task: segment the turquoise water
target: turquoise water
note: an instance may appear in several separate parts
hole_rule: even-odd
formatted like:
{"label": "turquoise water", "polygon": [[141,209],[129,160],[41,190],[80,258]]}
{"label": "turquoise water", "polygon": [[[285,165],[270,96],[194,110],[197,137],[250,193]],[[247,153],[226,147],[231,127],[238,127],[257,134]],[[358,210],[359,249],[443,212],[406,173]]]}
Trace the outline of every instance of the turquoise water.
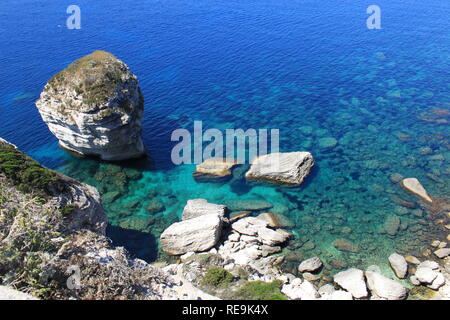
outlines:
{"label": "turquoise water", "polygon": [[[304,257],[320,255],[333,270],[345,263],[349,266],[364,267],[375,263],[385,268],[387,256],[394,251],[419,255],[432,239],[440,237],[439,229],[428,215],[436,219],[443,217],[439,207],[419,208],[417,200],[389,179],[394,174],[418,178],[431,195],[448,202],[450,175],[450,38],[449,3],[433,0],[425,5],[418,1],[378,1],[382,10],[382,30],[366,30],[366,5],[343,0],[336,4],[320,4],[315,1],[159,1],[134,2],[127,12],[119,9],[126,1],[113,0],[107,5],[97,2],[79,1],[83,16],[82,30],[65,30],[65,8],[54,3],[37,5],[25,0],[21,10],[14,11],[10,5],[1,17],[11,22],[0,36],[3,43],[0,62],[3,71],[0,91],[1,135],[46,165],[99,188],[111,225],[108,231],[116,244],[124,245],[134,254],[150,261],[167,258],[158,249],[158,238],[163,229],[178,219],[188,198],[207,198],[210,202],[221,203],[228,199],[256,199],[271,202],[274,211],[285,215],[292,221],[294,238],[286,249],[288,269]],[[111,164],[76,158],[58,148],[57,142],[42,122],[33,104],[49,77],[75,59],[96,49],[108,50],[124,60],[139,78],[145,98],[144,140],[150,155],[148,159],[118,164]],[[194,165],[175,166],[170,162],[171,132],[179,127],[192,131],[195,120],[201,120],[206,128],[255,128],[280,129],[280,151],[309,151],[315,156],[316,168],[300,188],[248,185],[242,177],[246,167],[237,168],[233,179],[225,183],[201,183],[193,180]],[[335,238],[344,238],[359,246],[358,253],[341,252],[332,247]],[[393,236],[380,232],[389,217],[401,218],[401,228]],[[325,149],[319,142],[324,138],[335,138],[338,144]]]}

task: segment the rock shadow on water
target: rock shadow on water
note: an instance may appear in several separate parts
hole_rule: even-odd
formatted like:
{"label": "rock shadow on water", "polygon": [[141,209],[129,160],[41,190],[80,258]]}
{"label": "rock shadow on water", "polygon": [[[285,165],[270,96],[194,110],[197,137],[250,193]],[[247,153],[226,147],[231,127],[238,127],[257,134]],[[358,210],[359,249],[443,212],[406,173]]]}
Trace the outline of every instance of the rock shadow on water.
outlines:
{"label": "rock shadow on water", "polygon": [[125,229],[117,226],[109,225],[108,226],[106,231],[106,235],[111,239],[114,246],[119,246],[123,247],[128,251],[132,258],[136,258],[141,259],[147,262],[152,262],[157,260],[158,254],[158,246],[156,238],[152,234],[129,229]]}

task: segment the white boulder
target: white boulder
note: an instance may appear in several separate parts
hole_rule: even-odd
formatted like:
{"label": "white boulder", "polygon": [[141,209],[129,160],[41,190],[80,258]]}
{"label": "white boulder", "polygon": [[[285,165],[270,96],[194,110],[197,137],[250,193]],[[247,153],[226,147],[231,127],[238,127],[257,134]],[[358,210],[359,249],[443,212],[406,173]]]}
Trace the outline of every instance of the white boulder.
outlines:
{"label": "white boulder", "polygon": [[254,159],[252,165],[245,175],[246,179],[252,179],[295,185],[300,185],[311,170],[314,165],[314,159],[310,152],[290,152],[288,153],[274,153],[260,156]]}

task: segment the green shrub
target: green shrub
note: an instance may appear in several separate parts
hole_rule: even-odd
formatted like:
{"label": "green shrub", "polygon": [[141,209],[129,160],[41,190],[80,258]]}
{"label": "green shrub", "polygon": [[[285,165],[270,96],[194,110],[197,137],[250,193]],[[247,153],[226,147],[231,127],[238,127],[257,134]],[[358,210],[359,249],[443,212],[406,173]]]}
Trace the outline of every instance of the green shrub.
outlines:
{"label": "green shrub", "polygon": [[29,193],[34,192],[38,195],[44,197],[50,195],[53,188],[62,191],[63,187],[58,174],[52,170],[42,167],[41,165],[12,146],[8,144],[0,142],[0,173],[4,174],[20,191]]}
{"label": "green shrub", "polygon": [[261,281],[254,281],[246,282],[235,294],[235,299],[256,300],[286,300],[286,296],[280,292],[282,284],[281,280],[274,280],[273,282],[269,283]]}
{"label": "green shrub", "polygon": [[233,280],[233,275],[229,272],[222,268],[218,267],[213,267],[208,270],[204,276],[202,281],[204,285],[212,286],[216,287],[225,285],[226,284],[231,283]]}

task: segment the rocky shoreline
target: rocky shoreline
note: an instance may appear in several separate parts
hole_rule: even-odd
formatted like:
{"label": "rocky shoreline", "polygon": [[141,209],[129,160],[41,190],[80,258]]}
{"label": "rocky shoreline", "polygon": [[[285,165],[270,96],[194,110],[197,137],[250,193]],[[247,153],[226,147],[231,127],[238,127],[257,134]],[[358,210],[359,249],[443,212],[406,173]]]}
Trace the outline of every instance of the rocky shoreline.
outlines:
{"label": "rocky shoreline", "polygon": [[[211,267],[221,268],[232,275],[236,282],[236,286],[243,281],[240,275],[244,268],[246,275],[246,281],[257,281],[267,283],[279,282],[279,290],[287,299],[302,300],[348,300],[359,299],[382,300],[403,300],[423,289],[428,287],[428,299],[450,299],[450,248],[447,248],[447,242],[436,240],[430,246],[435,247],[433,261],[429,256],[422,261],[412,256],[403,257],[395,252],[386,258],[395,274],[397,278],[390,278],[383,275],[379,267],[375,265],[370,266],[365,270],[350,268],[336,274],[330,279],[322,274],[324,264],[318,256],[303,260],[298,266],[296,275],[284,272],[280,266],[284,259],[282,248],[291,236],[288,232],[268,223],[267,212],[254,217],[248,216],[238,217],[232,221],[222,220],[217,222],[216,231],[223,233],[219,240],[215,240],[215,246],[210,244],[203,250],[191,250],[196,240],[184,241],[184,237],[190,238],[188,228],[194,227],[196,235],[203,233],[196,227],[199,217],[214,216],[223,219],[224,205],[209,204],[205,199],[196,199],[187,204],[185,210],[192,209],[192,203],[196,203],[196,218],[183,220],[183,227],[176,236],[169,226],[172,237],[181,240],[172,242],[179,244],[180,263],[166,266],[163,270],[175,274],[184,269],[184,278],[202,285],[197,279],[202,279]],[[161,235],[163,251],[174,252],[165,241],[167,234]],[[210,292],[230,298],[229,294],[224,295],[219,288],[208,288]],[[344,245],[336,244],[342,250],[352,250]],[[211,226],[205,225],[205,230],[209,230]],[[198,263],[213,260],[213,263]],[[201,241],[203,236],[199,235],[197,240]],[[183,245],[189,241],[189,246]],[[216,208],[220,208],[219,215]]]}

